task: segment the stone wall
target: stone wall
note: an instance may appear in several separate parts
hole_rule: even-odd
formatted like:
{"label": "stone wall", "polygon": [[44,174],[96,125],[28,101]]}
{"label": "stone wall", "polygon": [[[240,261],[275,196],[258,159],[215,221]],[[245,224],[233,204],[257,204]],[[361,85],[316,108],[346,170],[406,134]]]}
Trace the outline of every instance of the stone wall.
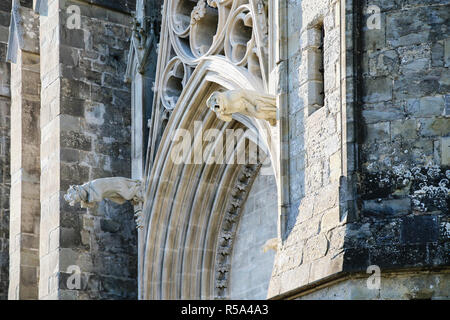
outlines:
{"label": "stone wall", "polygon": [[[448,65],[450,3],[446,1],[312,1],[286,1],[280,10],[281,21],[287,25],[281,43],[283,53],[280,63],[280,77],[286,72],[289,84],[284,87],[286,98],[281,107],[288,110],[287,128],[289,157],[289,208],[282,247],[277,254],[269,296],[287,297],[296,291],[306,290],[349,273],[364,273],[369,266],[376,265],[385,273],[395,269],[404,272],[411,268],[430,270],[449,267],[449,160],[448,141],[450,136]],[[317,29],[324,24],[324,107],[319,107],[316,86],[320,79],[317,74]],[[419,296],[431,284],[424,280],[418,290]],[[348,286],[358,296],[360,281]]]}
{"label": "stone wall", "polygon": [[[41,9],[41,51],[48,53],[43,57],[41,74],[42,84],[42,96],[41,125],[42,135],[41,150],[42,182],[41,265],[39,297],[43,299],[135,299],[137,295],[137,252],[136,233],[132,207],[128,204],[120,206],[106,201],[87,211],[77,206],[69,207],[62,197],[71,184],[82,184],[93,179],[114,176],[129,177],[131,173],[130,154],[130,87],[123,83],[130,34],[131,18],[129,14],[79,1],[54,0],[48,2],[48,7]],[[81,11],[80,28],[71,28],[68,21],[72,13],[68,8],[75,4]],[[81,272],[81,287],[70,286],[70,277],[74,272]]]}
{"label": "stone wall", "polygon": [[[362,15],[361,52],[359,74],[361,82],[360,93],[359,132],[360,166],[358,190],[359,218],[347,226],[346,244],[349,269],[363,269],[373,263],[384,269],[422,267],[432,268],[450,265],[449,255],[450,236],[448,232],[449,218],[449,149],[448,142],[450,134],[449,99],[450,31],[448,27],[450,20],[450,1],[380,1],[369,1],[381,9],[379,29],[368,28],[369,14]],[[364,13],[366,7],[358,9]]]}
{"label": "stone wall", "polygon": [[263,251],[264,246],[268,240],[273,239],[277,237],[277,202],[276,183],[274,175],[269,175],[267,171],[265,175],[259,174],[254,181],[245,204],[239,223],[234,243],[231,261],[230,288],[230,299],[266,299],[268,287],[272,271],[275,254],[274,250]]}
{"label": "stone wall", "polygon": [[11,178],[10,201],[10,234],[9,299],[34,299],[38,298],[39,258],[40,201],[39,195],[40,189],[40,152],[39,148],[40,136],[39,127],[40,119],[39,115],[40,107],[40,67],[39,44],[39,17],[29,6],[21,5],[19,1],[13,0],[12,15],[8,48],[8,58],[11,63],[11,149],[10,164]]}
{"label": "stone wall", "polygon": [[7,299],[8,294],[9,272],[9,204],[10,182],[10,102],[10,65],[6,61],[7,46],[9,30],[11,6],[11,0],[0,1],[0,300]]}
{"label": "stone wall", "polygon": [[341,35],[341,2],[324,0],[320,1],[288,1],[279,9],[280,25],[285,24],[286,34],[282,34],[280,44],[282,53],[279,78],[287,78],[286,85],[283,89],[286,97],[279,107],[287,110],[286,122],[281,126],[286,128],[283,137],[287,141],[288,179],[289,196],[284,229],[281,235],[283,243],[277,254],[269,293],[269,297],[288,291],[317,280],[334,272],[336,266],[342,264],[341,245],[337,239],[330,239],[330,230],[341,222],[339,199],[342,168],[341,164],[344,157],[342,146],[341,63],[340,39]]}
{"label": "stone wall", "polygon": [[302,300],[364,300],[368,299],[373,300],[409,300],[413,299],[422,300],[426,300],[430,299],[437,300],[448,300],[450,297],[450,273],[415,272],[400,274],[382,274],[380,278],[380,289],[373,288],[369,289],[367,285],[368,280],[370,283],[369,275],[361,277],[355,277],[323,287],[314,290],[314,292],[306,293],[296,299]]}

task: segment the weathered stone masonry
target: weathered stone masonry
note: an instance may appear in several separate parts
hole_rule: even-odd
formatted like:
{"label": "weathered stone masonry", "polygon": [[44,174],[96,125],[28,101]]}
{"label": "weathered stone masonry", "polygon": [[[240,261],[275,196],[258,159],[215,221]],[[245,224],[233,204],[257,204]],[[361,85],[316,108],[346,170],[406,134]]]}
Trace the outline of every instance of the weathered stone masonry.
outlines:
{"label": "weathered stone masonry", "polygon": [[362,84],[359,97],[361,130],[359,139],[360,159],[358,194],[359,219],[348,225],[345,245],[348,253],[349,269],[363,269],[363,265],[376,264],[382,269],[435,268],[449,266],[449,187],[448,179],[450,175],[448,144],[450,132],[450,121],[448,110],[450,30],[450,1],[369,1],[381,9],[381,29],[372,31],[364,25],[368,15],[362,15],[361,51],[359,76]]}
{"label": "weathered stone masonry", "polygon": [[[129,45],[131,13],[134,8],[134,1],[13,1],[1,1],[0,8],[0,147],[0,299],[137,299],[137,249],[135,224],[131,204],[118,205],[105,201],[90,210],[68,207],[62,196],[71,184],[80,184],[96,178],[131,175],[130,142],[131,113],[130,106],[130,87],[123,82]],[[74,11],[67,8],[73,4],[80,9],[80,25],[73,28],[67,24]],[[68,281],[70,276],[81,271],[81,287],[70,286],[77,282]],[[8,37],[8,27],[12,11],[14,18]],[[4,62],[8,59],[12,62],[12,75],[9,65]],[[10,153],[10,131],[12,140]]]}
{"label": "weathered stone masonry", "polygon": [[10,176],[10,151],[10,95],[10,65],[6,61],[6,57],[8,37],[8,33],[10,21],[11,1],[1,1],[0,4],[0,300],[7,299],[9,272],[9,210]]}
{"label": "weathered stone masonry", "polygon": [[[448,298],[448,287],[438,284],[448,282],[449,258],[449,201],[448,190],[449,166],[448,137],[450,133],[448,98],[449,1],[304,1],[286,2],[287,17],[285,39],[281,44],[284,53],[280,59],[280,70],[286,72],[289,85],[281,86],[281,95],[289,113],[284,136],[288,142],[290,189],[289,206],[284,243],[277,254],[269,296],[285,297],[346,298]],[[324,83],[325,105],[312,113],[307,108],[317,97],[310,83],[317,80],[317,75],[311,72],[317,64],[308,53],[314,45],[314,27],[323,23],[325,29],[324,50]],[[362,280],[345,280],[363,274],[369,265],[378,265],[382,272],[386,287],[373,291],[367,290]],[[371,4],[380,8],[380,29],[368,27],[368,19],[376,12],[368,9]],[[395,291],[396,282],[408,289]],[[340,284],[328,282],[339,278]],[[404,273],[397,277],[390,272]]]}
{"label": "weathered stone masonry", "polygon": [[39,193],[40,189],[40,152],[39,148],[40,134],[39,130],[40,90],[39,22],[39,16],[33,11],[31,2],[23,3],[13,0],[12,6],[7,58],[11,63],[11,163],[10,167],[11,175],[10,206],[10,240],[9,289],[8,298],[13,299],[36,299],[38,295],[37,285],[39,276],[39,239],[40,205]]}
{"label": "weathered stone masonry", "polygon": [[[97,178],[113,176],[131,176],[130,151],[130,89],[123,82],[126,65],[126,52],[129,48],[130,24],[129,7],[120,2],[109,8],[97,6],[96,2],[54,0],[48,2],[48,6],[41,9],[41,50],[47,53],[42,62],[42,107],[41,112],[42,150],[41,237],[40,256],[41,266],[39,293],[40,299],[135,299],[137,290],[136,233],[132,209],[129,204],[120,206],[105,201],[92,210],[68,207],[62,196],[71,184],[81,184]],[[78,266],[82,274],[81,290],[73,290],[67,287],[67,280],[71,274],[67,269],[73,265]],[[67,10],[72,4],[80,8],[81,18],[80,28],[68,28],[67,23],[71,12]]]}

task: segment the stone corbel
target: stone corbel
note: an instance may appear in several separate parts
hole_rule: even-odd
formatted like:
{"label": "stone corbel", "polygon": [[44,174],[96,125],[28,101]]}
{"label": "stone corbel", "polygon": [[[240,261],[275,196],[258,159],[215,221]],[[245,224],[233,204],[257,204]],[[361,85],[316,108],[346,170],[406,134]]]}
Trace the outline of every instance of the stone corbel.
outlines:
{"label": "stone corbel", "polygon": [[232,120],[232,115],[235,113],[240,113],[254,118],[266,120],[273,126],[275,126],[277,121],[277,113],[276,100],[275,96],[270,95],[243,89],[238,90],[232,90],[221,92],[213,92],[207,101],[207,106],[216,113],[217,117],[222,120],[228,122]]}
{"label": "stone corbel", "polygon": [[136,223],[138,228],[142,228],[142,216],[141,218],[143,199],[142,181],[119,177],[111,177],[109,178],[102,178],[91,181],[81,185],[71,185],[64,197],[64,199],[73,207],[75,203],[80,202],[82,208],[92,208],[95,202],[99,202],[105,199],[108,199],[116,203],[122,204],[129,200],[137,209],[135,212]]}

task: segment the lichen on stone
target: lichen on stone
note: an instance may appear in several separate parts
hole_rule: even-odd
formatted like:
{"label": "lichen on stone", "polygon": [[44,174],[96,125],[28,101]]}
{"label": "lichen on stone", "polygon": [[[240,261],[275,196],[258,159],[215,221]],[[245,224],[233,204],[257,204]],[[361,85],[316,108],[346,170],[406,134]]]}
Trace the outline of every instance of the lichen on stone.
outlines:
{"label": "lichen on stone", "polygon": [[421,166],[418,165],[410,168],[404,163],[392,166],[392,169],[384,170],[377,173],[364,173],[365,179],[361,186],[362,196],[362,200],[369,200],[376,199],[381,202],[384,199],[407,197],[411,199],[412,210],[419,213],[438,211],[447,214],[449,213],[450,195],[450,170],[444,170],[438,165],[431,163]]}

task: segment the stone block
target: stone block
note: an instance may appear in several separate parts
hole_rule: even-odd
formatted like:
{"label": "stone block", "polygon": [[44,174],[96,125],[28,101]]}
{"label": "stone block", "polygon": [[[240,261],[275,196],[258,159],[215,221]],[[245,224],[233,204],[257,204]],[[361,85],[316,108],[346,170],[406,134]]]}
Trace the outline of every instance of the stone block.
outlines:
{"label": "stone block", "polygon": [[340,211],[338,207],[325,211],[321,219],[320,230],[320,232],[325,232],[332,229],[337,227],[340,223]]}
{"label": "stone block", "polygon": [[362,99],[364,103],[374,103],[393,100],[392,99],[393,84],[391,79],[387,77],[379,77],[375,78],[371,78],[367,79],[363,82],[363,95]]}
{"label": "stone block", "polygon": [[420,131],[421,135],[426,136],[444,136],[449,134],[450,122],[450,118],[422,118],[424,119],[420,119]]}
{"label": "stone block", "polygon": [[445,67],[449,67],[450,65],[450,38],[446,38],[444,42],[444,63]]}
{"label": "stone block", "polygon": [[280,285],[280,291],[284,293],[297,288],[308,283],[311,264],[303,264],[302,265],[294,269],[285,272],[281,274]]}
{"label": "stone block", "polygon": [[321,280],[329,276],[334,275],[342,271],[344,254],[342,252],[341,254],[334,256],[334,254],[330,254],[315,261],[311,263],[311,266],[309,278],[309,283],[316,281]]}
{"label": "stone block", "polygon": [[318,235],[308,239],[306,242],[305,248],[305,252],[304,256],[305,262],[311,262],[316,260],[325,256],[328,250],[328,244],[329,246],[328,240],[325,235],[322,233]]}
{"label": "stone block", "polygon": [[430,97],[424,97],[420,99],[420,110],[419,115],[424,116],[438,116],[443,115],[444,111],[444,97],[442,96],[432,96]]}
{"label": "stone block", "polygon": [[410,119],[408,120],[398,120],[391,122],[391,131],[392,139],[398,139],[396,138],[405,139],[417,139],[417,123],[415,119]]}
{"label": "stone block", "polygon": [[386,43],[394,47],[402,46],[425,43],[427,41],[430,34],[429,14],[426,8],[415,8],[408,10],[400,10],[402,11],[388,13],[386,19],[386,25],[389,26],[386,31]]}
{"label": "stone block", "polygon": [[443,137],[442,136],[440,146],[441,144],[441,164],[444,166],[450,166],[450,137]]}
{"label": "stone block", "polygon": [[411,201],[408,197],[403,199],[399,199],[385,200],[380,201],[376,200],[369,200],[363,201],[363,210],[364,214],[374,215],[378,217],[382,217],[389,216],[387,217],[395,216],[399,216],[406,215],[411,213]]}
{"label": "stone block", "polygon": [[390,140],[390,123],[388,122],[378,122],[380,123],[369,124],[365,127],[367,127],[367,135],[366,137],[368,142],[370,142],[385,141]]}
{"label": "stone block", "polygon": [[439,228],[438,217],[433,215],[428,215],[424,216],[405,217],[402,221],[401,241],[406,244],[421,244],[429,242],[437,242],[439,233]]}

